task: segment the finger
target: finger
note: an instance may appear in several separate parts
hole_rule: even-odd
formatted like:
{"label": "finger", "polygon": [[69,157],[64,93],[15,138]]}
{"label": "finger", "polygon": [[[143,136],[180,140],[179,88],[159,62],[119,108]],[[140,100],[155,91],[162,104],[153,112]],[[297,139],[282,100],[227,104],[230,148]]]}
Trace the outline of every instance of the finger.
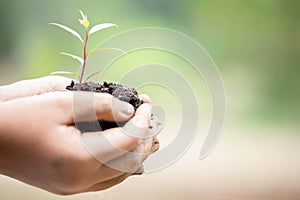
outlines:
{"label": "finger", "polygon": [[160,143],[159,141],[156,136],[155,138],[154,136],[153,140],[153,144],[151,148],[151,153],[153,153],[157,151],[158,149],[159,151]]}
{"label": "finger", "polygon": [[113,179],[103,182],[101,180],[101,182],[94,185],[85,190],[84,192],[86,192],[99,191],[104,190],[121,183],[122,182],[130,176],[132,175],[130,173],[126,173],[124,174],[123,174]]}
{"label": "finger", "polygon": [[[149,137],[157,135],[162,130],[163,126],[163,125],[158,119],[155,115],[151,114],[151,120],[149,128],[150,128],[150,131],[148,135]],[[142,94],[138,97],[146,103],[151,103],[151,101],[150,97],[146,94]]]}
{"label": "finger", "polygon": [[144,166],[142,165],[138,166],[140,167],[131,175],[142,175],[145,171],[144,170]]}
{"label": "finger", "polygon": [[[125,135],[135,138],[139,138],[139,142],[137,146],[129,151],[123,151],[124,145],[122,148],[122,140],[120,145],[115,147],[115,151],[114,157],[110,157],[110,160],[104,163],[111,168],[130,173],[134,173],[151,152],[151,150],[154,141],[152,137],[146,137],[149,132],[149,120],[150,122],[149,116],[151,112],[151,106],[148,104],[143,104],[137,111],[135,117],[127,123],[122,130],[125,131]],[[145,134],[140,134],[143,133]]]}
{"label": "finger", "polygon": [[150,97],[146,94],[141,94],[140,93],[139,98],[145,102],[146,103],[151,103],[151,101]]}
{"label": "finger", "polygon": [[1,87],[1,91],[0,100],[5,101],[23,97],[32,96],[40,94],[54,91],[63,90],[65,89],[67,85],[71,83],[71,79],[65,77],[55,76],[45,76],[47,77],[36,78],[38,79],[25,80],[19,81],[15,83]]}
{"label": "finger", "polygon": [[89,180],[90,180],[91,185],[97,184],[99,181],[100,179],[102,182],[107,181],[113,179],[122,175],[126,172],[115,169],[112,168],[102,163],[97,163],[99,164],[99,168],[97,170],[90,174],[90,176],[91,176]]}
{"label": "finger", "polygon": [[77,91],[72,93],[73,115],[70,120],[74,122],[95,121],[99,120],[112,121],[126,121],[130,119],[134,113],[134,109],[132,105],[126,102],[119,100],[111,95],[106,93],[102,93],[82,92]]}
{"label": "finger", "polygon": [[133,118],[126,123],[124,127],[122,127],[122,131],[126,134],[133,137],[140,138],[148,138],[149,128],[150,124],[151,114],[152,108],[150,104],[146,103],[144,103],[137,109],[135,114]]}
{"label": "finger", "polygon": [[70,85],[72,80],[72,79],[66,77],[58,76],[47,76],[39,78],[33,80],[32,84],[36,85],[35,86],[35,87],[39,84],[38,88],[36,88],[40,91],[37,91],[43,93],[48,92],[57,91],[66,90],[66,86]]}
{"label": "finger", "polygon": [[150,139],[143,139],[139,145],[132,151],[125,154],[115,159],[105,163],[105,165],[109,166],[111,168],[121,171],[129,173],[133,173],[137,172],[142,164],[145,160],[150,154],[151,152],[151,148],[153,145],[153,140],[152,138]]}
{"label": "finger", "polygon": [[[90,182],[90,186],[94,185],[99,183],[99,180],[101,180],[101,182],[105,182],[116,178],[129,173],[125,172],[114,169],[102,164],[98,171],[91,173],[91,178],[88,180],[95,180],[93,181],[88,181]],[[143,165],[140,165],[137,170],[133,173],[131,174],[134,175],[141,175],[144,173],[144,169]]]}
{"label": "finger", "polygon": [[105,163],[129,152],[133,150],[141,143],[140,138],[144,138],[148,132],[149,123],[150,119],[151,107],[149,104],[143,104],[137,109],[136,113],[133,118],[126,123],[124,127],[120,128],[116,128],[108,129],[102,132],[87,132],[81,135],[83,141],[90,153],[96,158],[103,163]]}
{"label": "finger", "polygon": [[99,120],[114,121],[126,121],[130,119],[134,113],[134,107],[128,103],[119,100],[113,97],[109,94],[100,93],[84,92],[73,92],[65,91],[67,92],[60,91],[62,92],[53,92],[31,97],[26,97],[14,100],[17,101],[24,101],[30,104],[37,104],[41,106],[45,109],[49,110],[49,119],[51,119],[57,123],[64,125],[70,125],[79,122]]}
{"label": "finger", "polygon": [[[98,169],[96,170],[98,171],[91,171],[89,181],[91,186],[92,185],[99,183],[99,180],[103,181],[102,182],[110,180],[118,177],[125,174],[125,173],[129,173],[115,169],[103,164],[104,163],[98,163],[100,164]],[[140,175],[144,173],[144,169],[143,165],[140,165],[133,173],[133,175]]]}
{"label": "finger", "polygon": [[163,127],[163,125],[158,119],[155,115],[152,114],[151,117],[150,125],[149,127],[150,131],[149,129],[149,134],[148,136],[150,137],[155,136],[159,134]]}

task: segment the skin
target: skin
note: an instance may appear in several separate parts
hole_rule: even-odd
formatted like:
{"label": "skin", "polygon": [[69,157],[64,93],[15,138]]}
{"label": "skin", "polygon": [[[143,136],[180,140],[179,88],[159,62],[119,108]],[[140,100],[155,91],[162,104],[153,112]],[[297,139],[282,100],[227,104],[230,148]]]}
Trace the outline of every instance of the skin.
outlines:
{"label": "skin", "polygon": [[[122,128],[114,128],[99,132],[81,134],[79,130],[74,126],[73,107],[73,92],[63,90],[70,83],[70,79],[52,76],[18,82],[10,85],[0,87],[0,173],[53,193],[65,195],[106,189],[120,183],[131,175],[140,174],[144,171],[140,166],[148,156],[159,148],[159,144],[155,136],[145,139],[129,136],[126,132],[134,132],[135,135],[143,137],[147,134],[147,128],[150,124],[151,105],[149,97],[143,94],[141,98],[146,102],[138,108],[136,113],[130,104],[114,99],[110,94],[93,94],[97,119],[111,121],[130,121]],[[95,119],[94,114],[93,116],[84,109],[79,109],[76,113],[76,121],[83,121]],[[89,154],[83,144],[83,140],[100,142],[95,145]],[[112,145],[102,145],[101,140],[105,137]],[[112,104],[112,99],[119,109],[113,111]]]}

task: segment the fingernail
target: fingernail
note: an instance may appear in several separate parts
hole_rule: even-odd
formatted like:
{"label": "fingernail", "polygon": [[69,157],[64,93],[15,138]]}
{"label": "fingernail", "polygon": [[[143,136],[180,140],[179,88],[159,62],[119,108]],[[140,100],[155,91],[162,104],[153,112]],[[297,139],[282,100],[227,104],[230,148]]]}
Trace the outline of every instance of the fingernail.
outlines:
{"label": "fingernail", "polygon": [[138,96],[140,97],[139,98],[142,100],[147,103],[151,103],[151,101],[150,97],[146,94],[142,94]]}
{"label": "fingernail", "polygon": [[142,164],[137,170],[134,174],[133,172],[133,175],[142,175],[144,172],[144,168]]}
{"label": "fingernail", "polygon": [[136,172],[131,175],[139,175],[139,176],[144,174],[142,173],[144,172]]}

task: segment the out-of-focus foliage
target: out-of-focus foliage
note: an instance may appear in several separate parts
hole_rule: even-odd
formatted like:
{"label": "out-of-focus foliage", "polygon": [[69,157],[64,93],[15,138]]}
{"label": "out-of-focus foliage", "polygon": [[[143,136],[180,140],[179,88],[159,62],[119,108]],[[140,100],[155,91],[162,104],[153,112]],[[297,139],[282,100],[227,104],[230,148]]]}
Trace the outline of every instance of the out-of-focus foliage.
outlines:
{"label": "out-of-focus foliage", "polygon": [[74,38],[70,37],[48,25],[49,22],[64,22],[76,30],[80,30],[80,26],[76,20],[79,16],[77,10],[82,9],[88,16],[92,24],[96,22],[112,22],[121,26],[117,29],[108,30],[94,36],[90,43],[91,47],[113,34],[133,28],[149,26],[164,27],[177,30],[190,36],[203,45],[213,58],[222,73],[227,91],[229,113],[232,109],[235,116],[228,116],[249,123],[253,122],[260,123],[295,123],[300,120],[300,1],[294,0],[253,0],[249,1],[233,0],[224,1],[218,0],[118,0],[63,1],[53,0],[28,0],[24,1],[14,0],[0,1],[0,21],[1,25],[0,38],[0,83],[4,84],[20,79],[29,78],[46,75],[53,71],[60,70],[72,71],[72,66],[77,66],[74,62],[58,54],[62,51],[73,49],[72,53],[77,54],[81,53],[81,47]]}

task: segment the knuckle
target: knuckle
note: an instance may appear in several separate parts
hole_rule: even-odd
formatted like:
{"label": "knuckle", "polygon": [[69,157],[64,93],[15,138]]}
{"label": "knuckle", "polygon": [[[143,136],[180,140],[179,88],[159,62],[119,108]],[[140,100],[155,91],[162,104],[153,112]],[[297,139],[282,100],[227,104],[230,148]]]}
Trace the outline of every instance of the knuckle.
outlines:
{"label": "knuckle", "polygon": [[97,110],[97,114],[101,116],[102,115],[106,114],[111,113],[112,101],[112,96],[108,94],[97,94],[96,97],[95,102]]}
{"label": "knuckle", "polygon": [[55,92],[59,95],[56,95],[56,98],[54,100],[56,106],[60,108],[65,108],[70,106],[71,104],[72,106],[72,96],[71,98],[70,94],[66,95],[60,95],[61,92]]}
{"label": "knuckle", "polygon": [[109,95],[103,94],[103,97],[101,101],[103,112],[109,112],[111,110],[112,104],[112,97]]}

